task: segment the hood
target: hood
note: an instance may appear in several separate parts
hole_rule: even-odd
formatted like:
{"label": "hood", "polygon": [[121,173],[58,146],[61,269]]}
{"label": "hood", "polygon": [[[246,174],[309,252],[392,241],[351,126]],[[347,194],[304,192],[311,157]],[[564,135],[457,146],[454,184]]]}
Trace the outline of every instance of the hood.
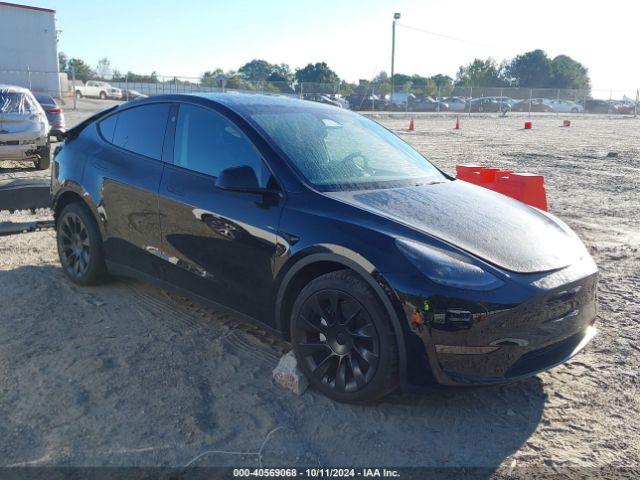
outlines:
{"label": "hood", "polygon": [[569,227],[553,216],[505,196],[460,180],[454,180],[436,184],[368,191],[346,191],[325,193],[330,197],[385,217],[458,247],[498,267],[517,273],[530,273],[554,270],[565,267],[579,260],[586,252],[582,243]]}

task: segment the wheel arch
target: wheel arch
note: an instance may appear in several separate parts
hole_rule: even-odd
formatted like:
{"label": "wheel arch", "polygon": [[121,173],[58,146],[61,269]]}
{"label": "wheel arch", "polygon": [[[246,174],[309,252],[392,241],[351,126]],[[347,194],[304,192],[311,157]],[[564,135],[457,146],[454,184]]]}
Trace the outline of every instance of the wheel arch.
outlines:
{"label": "wheel arch", "polygon": [[[311,280],[326,273],[339,270],[351,270],[364,280],[378,296],[388,314],[398,346],[400,379],[401,390],[406,386],[406,344],[401,321],[402,310],[400,306],[400,300],[395,296],[394,291],[387,282],[382,274],[370,263],[357,254],[346,256],[342,253],[330,252],[322,252],[320,253],[312,253],[297,260],[284,274],[278,288],[275,307],[275,317],[276,329],[282,334],[285,339],[289,340],[289,325],[293,304],[299,293]],[[358,258],[359,262],[353,259]]]}
{"label": "wheel arch", "polygon": [[85,206],[92,214],[98,226],[101,235],[104,237],[104,227],[103,222],[100,221],[100,217],[96,208],[88,199],[91,196],[78,185],[68,186],[65,190],[61,191],[54,197],[52,205],[54,215],[54,219],[57,224],[57,222],[59,215],[66,206],[72,203],[79,203]]}

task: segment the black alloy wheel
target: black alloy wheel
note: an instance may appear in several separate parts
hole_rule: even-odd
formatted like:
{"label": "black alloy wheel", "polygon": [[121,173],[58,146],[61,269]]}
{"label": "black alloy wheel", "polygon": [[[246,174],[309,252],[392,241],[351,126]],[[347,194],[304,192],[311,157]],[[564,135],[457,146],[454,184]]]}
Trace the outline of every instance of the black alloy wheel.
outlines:
{"label": "black alloy wheel", "polygon": [[80,278],[88,271],[91,254],[91,245],[87,229],[80,217],[74,213],[70,212],[62,219],[60,227],[59,244],[61,260],[63,265],[68,275],[78,278]]}
{"label": "black alloy wheel", "polygon": [[363,280],[350,271],[338,271],[321,276],[304,288],[294,306],[291,334],[294,351],[300,367],[313,385],[329,397],[345,402],[360,403],[371,401],[389,392],[395,385],[397,378],[397,353],[395,343],[386,314],[379,300]]}
{"label": "black alloy wheel", "polygon": [[75,283],[82,285],[92,285],[100,283],[105,278],[106,270],[102,246],[102,240],[96,222],[88,208],[78,203],[71,203],[64,208],[56,220],[57,240],[58,251],[62,267],[66,275]]}

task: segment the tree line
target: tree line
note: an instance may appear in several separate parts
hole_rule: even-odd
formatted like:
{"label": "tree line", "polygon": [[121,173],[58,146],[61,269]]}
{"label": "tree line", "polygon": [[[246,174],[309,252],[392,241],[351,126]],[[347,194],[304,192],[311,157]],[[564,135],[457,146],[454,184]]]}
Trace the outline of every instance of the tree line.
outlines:
{"label": "tree line", "polygon": [[[361,79],[355,84],[342,79],[324,62],[311,63],[294,71],[287,63],[273,64],[261,59],[251,60],[236,70],[223,71],[219,68],[204,72],[198,80],[200,84],[217,86],[222,78],[227,89],[257,90],[289,93],[304,92],[305,85],[315,93],[352,93],[385,95],[390,93],[393,85],[394,90],[433,96],[437,94],[444,96],[450,95],[456,87],[513,87],[536,88],[577,89],[590,91],[591,86],[587,68],[567,55],[561,55],[551,58],[542,50],[537,49],[499,63],[493,58],[481,59],[477,58],[465,66],[460,67],[455,78],[442,74],[427,77],[416,74],[411,75],[400,73],[394,74],[393,81],[384,70],[371,79]],[[59,57],[60,71],[70,73],[73,67],[77,79],[84,81],[95,79],[151,83],[164,81],[174,83],[199,83],[181,79],[159,78],[156,72],[146,75],[129,71],[125,74],[112,67],[108,58],[101,59],[94,69],[80,58],[70,58],[61,51]]]}

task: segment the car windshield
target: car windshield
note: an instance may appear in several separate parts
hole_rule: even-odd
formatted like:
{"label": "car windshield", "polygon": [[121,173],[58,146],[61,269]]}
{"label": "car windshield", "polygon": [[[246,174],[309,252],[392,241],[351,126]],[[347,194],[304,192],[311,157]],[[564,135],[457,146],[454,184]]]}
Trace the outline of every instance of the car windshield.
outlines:
{"label": "car windshield", "polygon": [[18,114],[29,113],[35,110],[34,109],[31,100],[25,93],[0,89],[0,113],[11,113]]}
{"label": "car windshield", "polygon": [[251,114],[251,118],[257,125],[287,157],[298,172],[310,183],[320,190],[352,190],[391,187],[446,179],[444,175],[420,154],[402,140],[375,122],[359,115],[337,109],[294,109],[288,108],[276,111],[259,111]]}

